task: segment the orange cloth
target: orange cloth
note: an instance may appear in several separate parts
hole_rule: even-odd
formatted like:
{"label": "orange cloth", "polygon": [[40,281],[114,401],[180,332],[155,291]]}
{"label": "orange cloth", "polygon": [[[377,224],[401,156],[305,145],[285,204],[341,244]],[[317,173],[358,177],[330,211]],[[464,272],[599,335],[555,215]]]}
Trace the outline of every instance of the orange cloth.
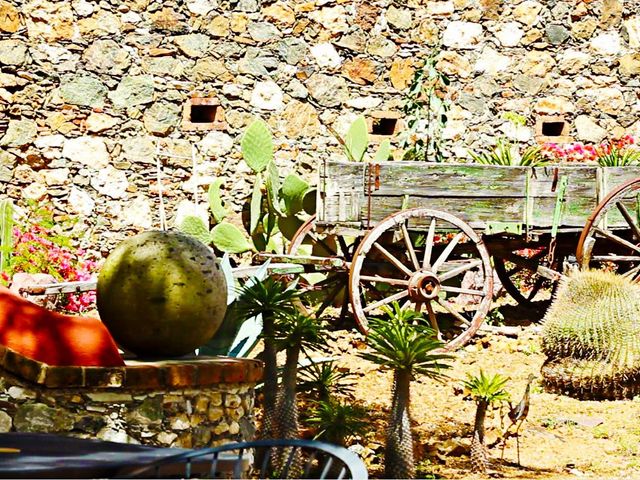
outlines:
{"label": "orange cloth", "polygon": [[65,315],[50,311],[15,294],[6,288],[0,286],[0,343],[24,356],[50,365],[63,366],[100,366],[104,367],[123,366],[124,364],[113,339],[104,324],[96,318]]}

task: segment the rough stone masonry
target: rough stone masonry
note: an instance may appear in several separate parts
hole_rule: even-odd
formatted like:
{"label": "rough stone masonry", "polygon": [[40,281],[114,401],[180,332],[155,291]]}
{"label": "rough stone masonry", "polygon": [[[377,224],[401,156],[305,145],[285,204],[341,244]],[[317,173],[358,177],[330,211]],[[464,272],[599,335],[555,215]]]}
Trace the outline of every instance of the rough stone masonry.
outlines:
{"label": "rough stone masonry", "polygon": [[[239,136],[254,116],[268,121],[277,142],[277,161],[283,174],[294,170],[315,182],[316,162],[326,156],[340,156],[340,148],[325,126],[343,132],[357,115],[380,111],[399,111],[416,66],[435,48],[439,50],[439,68],[452,77],[452,106],[445,134],[448,155],[458,160],[467,156],[467,149],[490,145],[498,135],[533,143],[534,126],[541,115],[563,115],[573,139],[592,142],[626,133],[639,134],[640,2],[616,0],[438,0],[377,1],[353,0],[280,1],[242,0],[112,0],[32,1],[0,0],[0,193],[16,200],[50,198],[60,212],[75,213],[84,220],[77,226],[94,245],[112,244],[128,233],[157,226],[156,141],[165,140],[177,157],[163,158],[165,192],[170,220],[192,208],[194,187],[203,190],[213,177],[224,177],[226,199],[237,213],[248,194],[252,182],[239,154]],[[213,130],[189,129],[184,114],[192,97],[214,98],[223,111],[224,118]],[[502,116],[510,111],[527,117],[527,126],[517,128]],[[192,145],[198,150],[196,165],[191,160]]]}

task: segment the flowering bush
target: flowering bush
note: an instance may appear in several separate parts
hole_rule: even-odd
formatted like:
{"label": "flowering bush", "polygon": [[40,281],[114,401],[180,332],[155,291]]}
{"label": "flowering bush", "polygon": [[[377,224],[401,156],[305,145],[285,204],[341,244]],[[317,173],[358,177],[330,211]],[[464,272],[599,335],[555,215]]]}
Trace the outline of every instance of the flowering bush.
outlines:
{"label": "flowering bush", "polygon": [[[8,266],[0,275],[0,282],[6,285],[10,283],[12,276],[17,273],[45,273],[51,275],[58,281],[83,281],[90,280],[97,269],[97,263],[85,250],[72,247],[73,241],[70,237],[57,233],[54,224],[52,207],[32,205],[28,213],[26,221],[22,224],[13,228],[13,245]],[[79,294],[67,294],[61,301],[60,308],[70,312],[81,312],[93,307],[95,303],[95,292],[84,292]]]}
{"label": "flowering bush", "polygon": [[621,166],[634,165],[640,163],[640,151],[635,145],[635,139],[630,135],[626,135],[619,139],[606,140],[597,145],[591,144],[586,145],[580,142],[561,145],[553,143],[545,143],[541,149],[541,154],[545,157],[552,161],[569,162],[595,162],[602,166]]}

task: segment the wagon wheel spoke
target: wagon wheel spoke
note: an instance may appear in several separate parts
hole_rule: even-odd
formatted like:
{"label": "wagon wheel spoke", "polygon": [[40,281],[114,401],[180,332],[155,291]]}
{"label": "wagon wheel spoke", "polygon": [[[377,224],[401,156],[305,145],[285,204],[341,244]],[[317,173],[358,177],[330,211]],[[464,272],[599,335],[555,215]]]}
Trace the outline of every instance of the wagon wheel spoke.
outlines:
{"label": "wagon wheel spoke", "polygon": [[407,290],[403,290],[390,296],[376,302],[368,305],[362,309],[366,312],[369,312],[375,309],[406,297],[408,296]]}
{"label": "wagon wheel spoke", "polygon": [[320,307],[316,310],[315,315],[316,318],[320,318],[324,312],[332,303],[335,297],[337,296],[341,289],[346,287],[343,285],[337,285],[329,294],[322,303]]}
{"label": "wagon wheel spoke", "polygon": [[325,287],[334,283],[339,282],[342,280],[344,281],[344,278],[340,278],[341,276],[337,274],[333,275],[331,275],[315,284],[314,286],[317,290],[320,287]]}
{"label": "wagon wheel spoke", "polygon": [[544,278],[542,277],[537,277],[534,284],[527,298],[527,300],[531,301],[534,298],[541,288],[544,282]]}
{"label": "wagon wheel spoke", "polygon": [[[548,245],[541,241],[539,243],[520,245],[504,250],[497,249],[494,255],[494,269],[506,292],[521,306],[538,310],[546,305],[538,302],[548,300],[549,290],[554,288],[551,281],[544,279],[537,273],[537,269],[541,262],[549,253]],[[556,262],[560,264],[565,253],[558,251]]]}
{"label": "wagon wheel spoke", "polygon": [[409,277],[414,273],[410,270],[398,259],[386,249],[377,242],[373,246],[390,262]]}
{"label": "wagon wheel spoke", "polygon": [[416,252],[411,241],[409,233],[407,227],[406,222],[401,223],[401,229],[404,241],[405,244],[415,271],[420,270],[420,265],[417,257]]}
{"label": "wagon wheel spoke", "polygon": [[600,235],[627,248],[639,253],[640,253],[640,247],[610,232],[599,227],[595,227],[594,231]]}
{"label": "wagon wheel spoke", "polygon": [[629,212],[628,210],[622,202],[616,202],[616,206],[620,212],[631,229],[633,234],[637,240],[640,240],[640,229]]}
{"label": "wagon wheel spoke", "polygon": [[343,236],[339,235],[341,236],[338,236],[338,242],[340,245],[340,249],[341,249],[344,256],[350,263],[351,259],[351,252],[349,251],[349,247]]}
{"label": "wagon wheel spoke", "polygon": [[407,280],[392,278],[383,277],[374,275],[373,276],[369,275],[360,275],[360,279],[365,281],[378,283],[377,282],[391,285],[408,286],[409,282]]}
{"label": "wagon wheel spoke", "polygon": [[448,258],[451,253],[456,246],[465,235],[464,232],[458,232],[455,236],[445,248],[432,267],[433,272],[437,272],[438,270],[444,263]]}
{"label": "wagon wheel spoke", "polygon": [[436,315],[433,309],[431,302],[427,302],[426,305],[427,310],[431,326],[436,333],[436,337],[440,340],[442,340],[442,335],[439,328]]}
{"label": "wagon wheel spoke", "polygon": [[514,269],[509,270],[506,272],[508,276],[512,276],[515,274],[520,272],[525,269],[525,267],[521,265],[519,265],[513,268]]}
{"label": "wagon wheel spoke", "polygon": [[422,266],[424,270],[431,267],[431,256],[434,242],[436,223],[436,219],[434,216],[431,220],[427,236],[425,245],[425,249]]}
{"label": "wagon wheel spoke", "polygon": [[631,269],[627,272],[623,274],[623,276],[628,278],[635,279],[636,275],[640,272],[640,265],[637,266]]}
{"label": "wagon wheel spoke", "polygon": [[482,262],[479,258],[466,263],[447,272],[439,276],[439,280],[442,282],[449,279],[453,278],[474,268],[482,266]]}
{"label": "wagon wheel spoke", "polygon": [[326,244],[324,240],[320,239],[315,233],[309,233],[309,236],[311,240],[315,243],[315,245],[319,246],[330,256],[335,256],[339,253],[337,251]]}
{"label": "wagon wheel spoke", "polygon": [[471,324],[471,322],[461,314],[454,309],[454,308],[450,306],[448,302],[439,298],[436,298],[435,301],[463,324],[469,327]]}
{"label": "wagon wheel spoke", "polygon": [[441,289],[446,292],[471,295],[477,296],[481,296],[485,295],[485,292],[481,290],[469,289],[457,287],[449,286],[442,286]]}

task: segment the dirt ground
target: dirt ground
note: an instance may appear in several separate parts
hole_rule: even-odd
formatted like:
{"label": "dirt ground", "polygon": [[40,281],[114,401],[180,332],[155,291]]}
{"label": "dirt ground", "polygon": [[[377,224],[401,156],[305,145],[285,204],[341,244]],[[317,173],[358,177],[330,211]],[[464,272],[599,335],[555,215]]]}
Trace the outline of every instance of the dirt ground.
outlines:
{"label": "dirt ground", "polygon": [[[481,368],[487,373],[499,373],[510,378],[507,388],[516,404],[522,397],[528,375],[534,373],[530,412],[520,432],[520,448],[521,466],[517,464],[516,442],[514,438],[508,440],[502,461],[500,445],[490,448],[491,464],[490,476],[495,478],[552,479],[585,478],[640,479],[640,398],[627,401],[583,401],[543,392],[540,381],[540,369],[545,357],[540,353],[537,322],[541,314],[510,305],[500,307],[506,325],[521,324],[523,328],[516,339],[497,334],[477,335],[473,342],[455,353],[448,381],[440,383],[419,377],[413,382],[411,412],[419,478],[471,478],[468,451],[472,433],[475,403],[463,393],[461,382],[469,374],[477,374]],[[390,401],[391,375],[357,356],[358,350],[364,348],[364,337],[354,331],[337,330],[331,334],[330,353],[338,358],[339,364],[355,374],[354,391],[356,399],[367,407],[371,418],[371,428],[367,435],[356,442],[358,451],[366,459],[371,477],[378,478],[382,475],[384,431]],[[501,432],[499,411],[495,410],[487,418],[487,443],[493,443]]]}

